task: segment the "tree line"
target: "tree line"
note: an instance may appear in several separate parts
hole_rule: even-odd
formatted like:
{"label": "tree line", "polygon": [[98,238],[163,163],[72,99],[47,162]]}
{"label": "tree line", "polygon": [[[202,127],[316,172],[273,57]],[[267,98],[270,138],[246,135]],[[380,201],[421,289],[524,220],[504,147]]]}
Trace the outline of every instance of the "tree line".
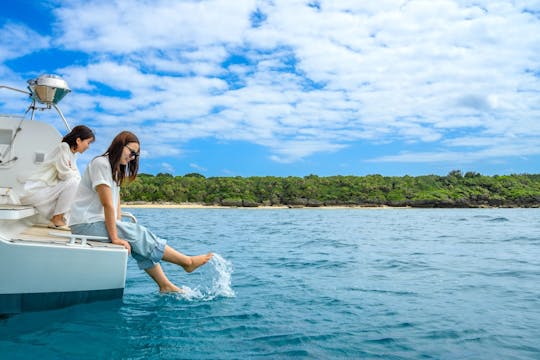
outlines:
{"label": "tree line", "polygon": [[197,203],[209,205],[234,206],[242,207],[271,206],[310,207],[331,206],[452,207],[540,207],[540,174],[521,174],[485,176],[475,172],[468,172],[464,174],[457,169],[444,176],[431,175],[421,176],[403,176],[399,177],[375,175],[359,176],[334,176],[322,177],[315,175],[300,177],[276,177],[272,176],[256,177],[208,177],[195,173],[178,176],[162,173],[156,175],[140,174],[134,182],[122,188],[122,199],[128,202],[140,202]]}

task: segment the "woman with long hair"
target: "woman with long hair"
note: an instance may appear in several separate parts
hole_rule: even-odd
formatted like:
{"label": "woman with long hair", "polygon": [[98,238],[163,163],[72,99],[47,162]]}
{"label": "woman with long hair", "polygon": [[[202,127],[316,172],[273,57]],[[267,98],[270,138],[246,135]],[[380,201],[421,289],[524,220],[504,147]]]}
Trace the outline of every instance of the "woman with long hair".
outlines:
{"label": "woman with long hair", "polygon": [[159,262],[162,260],[179,265],[187,272],[191,272],[208,262],[214,254],[210,253],[194,256],[188,256],[179,252],[167,244],[165,240],[158,237],[145,227],[135,223],[121,221],[120,192],[120,186],[136,179],[139,165],[140,143],[136,135],[128,131],[123,131],[115,137],[107,150],[104,154],[93,159],[87,167],[83,175],[72,210],[70,225],[73,233],[78,234],[100,236],[106,236],[111,243],[124,246],[137,262],[140,269],[144,269],[157,284],[161,292],[178,292],[182,290],[168,280]]}
{"label": "woman with long hair", "polygon": [[46,155],[43,163],[25,181],[20,203],[33,205],[44,219],[50,220],[49,227],[65,230],[70,230],[66,225],[66,221],[69,216],[69,210],[74,199],[80,179],[80,174],[76,162],[76,154],[85,152],[96,137],[91,129],[83,125],[78,125],[71,130],[53,150]]}

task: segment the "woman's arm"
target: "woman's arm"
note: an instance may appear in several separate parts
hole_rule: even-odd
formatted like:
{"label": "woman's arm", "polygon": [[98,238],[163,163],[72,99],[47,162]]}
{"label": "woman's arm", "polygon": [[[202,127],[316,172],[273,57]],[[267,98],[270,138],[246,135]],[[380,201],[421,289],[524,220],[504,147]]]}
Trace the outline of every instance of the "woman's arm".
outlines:
{"label": "woman's arm", "polygon": [[107,185],[101,184],[96,186],[96,190],[99,196],[99,198],[104,210],[105,224],[110,238],[112,243],[122,245],[130,252],[131,250],[130,244],[125,240],[119,238],[117,233],[115,212],[111,188]]}
{"label": "woman's arm", "polygon": [[118,195],[119,199],[118,198],[117,213],[117,220],[122,220],[122,216],[121,203],[120,195]]}

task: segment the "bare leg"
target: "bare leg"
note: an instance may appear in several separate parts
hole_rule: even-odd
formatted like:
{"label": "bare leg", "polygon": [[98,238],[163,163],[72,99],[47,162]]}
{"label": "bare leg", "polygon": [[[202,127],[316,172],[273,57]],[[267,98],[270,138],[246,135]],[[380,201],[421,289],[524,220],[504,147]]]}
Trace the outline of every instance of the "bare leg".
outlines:
{"label": "bare leg", "polygon": [[193,256],[187,256],[177,251],[166,244],[162,260],[176,264],[183,267],[186,272],[190,273],[199,267],[205,264],[212,258],[213,254],[211,253],[201,255]]}
{"label": "bare leg", "polygon": [[153,267],[145,270],[150,276],[159,286],[160,292],[164,293],[169,292],[181,292],[182,290],[172,283],[169,280],[165,274],[160,264],[157,264]]}

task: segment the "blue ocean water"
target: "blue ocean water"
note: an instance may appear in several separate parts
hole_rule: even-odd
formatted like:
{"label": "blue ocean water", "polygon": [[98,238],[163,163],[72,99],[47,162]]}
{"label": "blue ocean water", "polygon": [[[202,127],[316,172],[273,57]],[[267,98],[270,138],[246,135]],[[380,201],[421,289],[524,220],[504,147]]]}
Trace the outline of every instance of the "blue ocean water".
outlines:
{"label": "blue ocean water", "polygon": [[0,358],[5,359],[29,358],[104,359],[225,359],[291,358],[330,359],[540,359],[540,209],[140,209],[129,209],[144,224],[169,241],[171,245],[188,254],[202,253],[211,250],[218,254],[215,260],[190,275],[175,266],[166,263],[163,267],[171,279],[186,290],[187,295],[161,295],[151,280],[130,259],[125,297],[120,301],[86,304],[55,311],[21,314],[0,320]]}

